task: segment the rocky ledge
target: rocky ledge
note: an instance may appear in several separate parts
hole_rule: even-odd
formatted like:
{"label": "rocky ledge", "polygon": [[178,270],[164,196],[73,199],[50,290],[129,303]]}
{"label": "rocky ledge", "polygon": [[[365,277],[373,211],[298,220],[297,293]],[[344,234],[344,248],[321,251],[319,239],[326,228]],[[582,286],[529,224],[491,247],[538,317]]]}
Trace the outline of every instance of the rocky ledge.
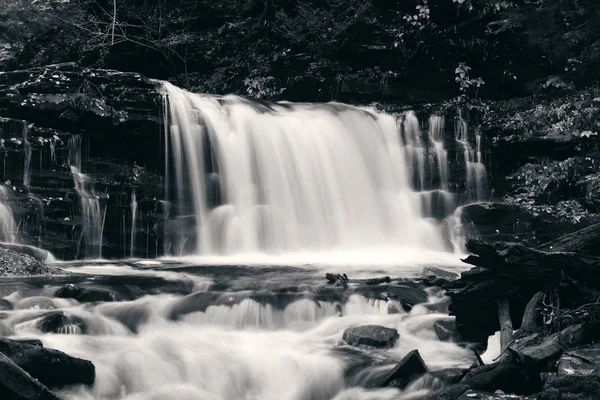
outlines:
{"label": "rocky ledge", "polygon": [[[163,197],[162,172],[164,168],[164,144],[161,140],[161,118],[162,102],[158,83],[139,74],[107,70],[80,68],[74,62],[0,73],[0,153],[5,161],[0,167],[0,175],[4,184],[1,199],[12,211],[22,242],[46,249],[61,259],[96,257],[122,258],[126,256],[155,256],[162,252],[161,236],[163,232],[161,203],[157,200]],[[96,243],[84,243],[80,195],[76,189],[71,169],[75,160],[70,155],[80,160],[82,170],[94,184],[89,194],[98,198],[104,221],[103,246],[92,254],[87,250]],[[136,196],[138,217],[135,234],[131,234],[131,205],[134,192]],[[128,245],[132,236],[137,239],[133,246]],[[0,240],[11,241],[8,236]]]}

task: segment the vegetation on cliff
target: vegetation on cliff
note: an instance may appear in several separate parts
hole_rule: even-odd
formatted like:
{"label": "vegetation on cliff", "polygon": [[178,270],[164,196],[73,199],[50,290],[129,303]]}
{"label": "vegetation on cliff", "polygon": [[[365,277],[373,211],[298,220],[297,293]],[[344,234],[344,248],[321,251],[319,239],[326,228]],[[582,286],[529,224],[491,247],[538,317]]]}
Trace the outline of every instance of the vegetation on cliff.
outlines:
{"label": "vegetation on cliff", "polygon": [[[117,0],[47,0],[35,2],[1,0],[0,23],[4,32],[0,38],[0,67],[12,69],[74,60],[83,66],[103,67],[139,72],[150,77],[173,80],[180,85],[206,92],[243,94],[261,98],[313,101],[341,100],[348,101],[397,100],[419,101],[455,96],[461,88],[485,97],[512,96],[544,90],[566,90],[587,85],[598,77],[600,54],[600,4],[590,0],[409,0],[335,0],[327,2],[308,0],[228,0],[215,2],[200,0],[137,0],[124,2]],[[470,68],[470,80],[456,81],[463,67]]]}

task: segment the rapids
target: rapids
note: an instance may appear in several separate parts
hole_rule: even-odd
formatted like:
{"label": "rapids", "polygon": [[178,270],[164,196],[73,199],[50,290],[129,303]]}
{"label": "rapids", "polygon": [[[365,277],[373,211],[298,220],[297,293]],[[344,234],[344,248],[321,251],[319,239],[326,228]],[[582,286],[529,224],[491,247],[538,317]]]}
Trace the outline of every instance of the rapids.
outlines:
{"label": "rapids", "polygon": [[[71,272],[77,272],[78,283],[110,286],[124,293],[136,284],[144,291],[137,297],[116,302],[79,303],[72,299],[61,299],[52,297],[62,283],[76,278],[50,278],[44,283],[0,283],[0,294],[15,303],[15,310],[3,312],[0,329],[10,332],[12,338],[39,338],[46,347],[59,349],[70,355],[90,360],[96,365],[96,383],[91,387],[69,387],[58,392],[63,398],[75,400],[192,399],[228,400],[323,399],[349,400],[386,399],[402,399],[434,387],[435,383],[417,382],[402,392],[395,389],[367,389],[409,351],[418,349],[431,370],[453,367],[467,367],[473,362],[471,352],[455,344],[438,341],[432,323],[449,316],[428,311],[426,306],[417,306],[407,313],[397,301],[387,301],[359,292],[343,296],[339,290],[324,287],[323,273],[331,267],[301,266],[200,266],[164,261],[160,263],[68,263],[59,265]],[[345,328],[365,324],[376,324],[397,329],[401,336],[394,348],[384,350],[350,348],[341,341]],[[41,333],[36,322],[52,310],[61,310],[71,323],[53,333]],[[387,267],[388,274],[400,272],[408,277],[418,275],[418,269]],[[171,290],[156,286],[157,280],[183,284]],[[443,301],[439,293],[429,292],[428,304]],[[367,267],[355,268],[356,275],[372,275]],[[16,286],[19,290],[8,295]]]}

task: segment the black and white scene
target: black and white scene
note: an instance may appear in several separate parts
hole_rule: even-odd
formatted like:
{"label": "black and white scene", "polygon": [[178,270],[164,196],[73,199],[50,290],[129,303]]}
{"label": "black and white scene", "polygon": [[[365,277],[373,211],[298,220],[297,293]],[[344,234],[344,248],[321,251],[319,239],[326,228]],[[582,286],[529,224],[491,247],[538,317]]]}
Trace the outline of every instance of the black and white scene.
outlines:
{"label": "black and white scene", "polygon": [[600,400],[600,0],[0,0],[0,400]]}

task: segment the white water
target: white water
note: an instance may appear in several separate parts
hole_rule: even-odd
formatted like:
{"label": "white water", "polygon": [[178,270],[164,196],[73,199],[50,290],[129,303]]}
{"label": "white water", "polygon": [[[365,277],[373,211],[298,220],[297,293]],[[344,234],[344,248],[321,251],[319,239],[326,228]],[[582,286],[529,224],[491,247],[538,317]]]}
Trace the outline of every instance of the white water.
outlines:
{"label": "white water", "polygon": [[[452,367],[466,367],[473,362],[471,352],[454,344],[437,341],[433,328],[434,321],[448,317],[441,314],[427,314],[418,306],[410,313],[402,312],[399,304],[352,295],[345,303],[311,300],[309,296],[294,301],[282,309],[245,298],[245,292],[231,292],[223,296],[243,296],[238,303],[231,305],[209,305],[206,309],[188,313],[175,320],[168,318],[183,298],[178,295],[160,295],[146,296],[134,301],[80,305],[73,300],[44,297],[53,293],[52,287],[47,287],[39,296],[19,299],[19,294],[9,298],[17,304],[15,311],[8,312],[0,327],[14,332],[15,337],[40,338],[46,347],[60,349],[73,356],[91,360],[96,365],[96,383],[91,387],[66,388],[58,393],[64,398],[76,400],[119,400],[148,399],[173,400],[190,399],[235,400],[386,399],[394,399],[424,389],[418,385],[402,393],[395,389],[369,390],[352,387],[344,378],[344,370],[352,364],[353,357],[343,351],[348,347],[341,342],[343,331],[349,327],[366,324],[378,324],[397,329],[401,335],[395,347],[385,350],[367,350],[364,354],[373,357],[379,366],[372,371],[387,371],[404,355],[417,348],[431,370]],[[59,329],[59,333],[41,334],[36,328],[36,321],[47,309],[59,309],[74,321]],[[107,273],[119,271],[120,266],[97,267]],[[441,300],[432,296],[431,302]]]}
{"label": "white water", "polygon": [[130,248],[129,255],[132,259],[135,255],[136,230],[137,212],[137,207],[138,205],[136,197],[136,193],[135,189],[132,189],[131,198],[131,206],[130,204],[131,212],[131,223],[130,244]]}
{"label": "white water", "polygon": [[0,242],[17,243],[18,241],[18,229],[16,224],[14,218],[11,208],[6,204],[10,199],[11,193],[4,185],[0,185]]}
{"label": "white water", "polygon": [[175,254],[193,253],[203,255],[252,253],[335,252],[380,247],[397,248],[408,247],[443,251],[449,248],[435,222],[425,218],[421,211],[421,198],[411,187],[411,165],[417,165],[419,190],[424,185],[425,173],[416,117],[409,113],[404,122],[404,142],[393,116],[339,104],[318,105],[298,104],[280,104],[265,106],[232,96],[222,98],[189,93],[165,82],[164,87],[168,104],[168,165],[174,166],[172,176],[168,172],[167,191],[178,210],[178,216],[171,216]]}
{"label": "white water", "polygon": [[[81,213],[82,237],[80,241],[78,252],[80,256],[93,259],[98,259],[102,257],[102,249],[104,222],[104,214],[106,210],[102,210],[100,203],[99,198],[94,191],[94,186],[93,182],[86,174],[82,173],[82,137],[79,135],[71,135],[68,142],[69,154],[69,162],[76,190],[80,198]],[[82,250],[81,242],[83,241],[84,245]]]}

